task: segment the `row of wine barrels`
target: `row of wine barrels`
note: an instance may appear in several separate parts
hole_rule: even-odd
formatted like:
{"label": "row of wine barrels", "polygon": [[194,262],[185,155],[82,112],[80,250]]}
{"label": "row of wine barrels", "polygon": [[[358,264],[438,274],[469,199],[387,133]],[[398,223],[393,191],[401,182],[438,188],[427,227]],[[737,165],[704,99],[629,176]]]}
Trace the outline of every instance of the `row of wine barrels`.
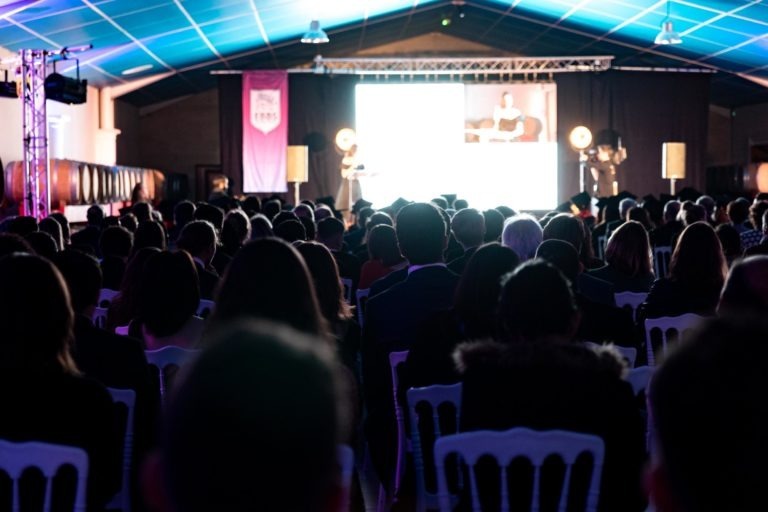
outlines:
{"label": "row of wine barrels", "polygon": [[[118,202],[131,200],[132,193],[137,184],[141,184],[148,198],[154,199],[161,195],[164,177],[160,171],[150,169],[92,164],[66,160],[52,159],[50,165],[51,203],[56,204],[63,202],[70,205]],[[21,201],[23,196],[23,162],[10,162],[5,169],[4,185],[5,196],[12,201]]]}

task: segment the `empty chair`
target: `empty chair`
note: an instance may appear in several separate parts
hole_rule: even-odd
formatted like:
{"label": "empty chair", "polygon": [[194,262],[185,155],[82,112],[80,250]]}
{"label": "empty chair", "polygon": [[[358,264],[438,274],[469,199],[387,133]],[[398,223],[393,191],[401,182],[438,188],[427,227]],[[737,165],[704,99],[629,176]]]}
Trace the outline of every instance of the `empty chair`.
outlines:
{"label": "empty chair", "polygon": [[[634,368],[637,356],[637,349],[630,347],[625,347],[617,345],[610,345],[620,353],[623,358],[626,359],[629,368]],[[585,345],[593,349],[601,347],[602,345],[592,342],[585,342]]]}
{"label": "empty chair", "polygon": [[135,408],[136,394],[133,390],[125,389],[107,388],[112,397],[114,403],[124,405],[126,409],[126,419],[124,428],[120,430],[123,432],[123,451],[122,470],[121,489],[113,498],[107,506],[109,510],[117,509],[127,512],[131,512],[131,494],[130,490],[131,472],[131,465],[133,453],[134,414]]}
{"label": "empty chair", "polygon": [[407,399],[409,411],[412,447],[416,474],[417,494],[417,510],[421,512],[438,507],[437,494],[429,492],[426,487],[425,471],[429,468],[434,468],[434,457],[430,457],[428,463],[425,455],[425,451],[420,429],[422,416],[417,412],[417,406],[422,403],[428,403],[431,408],[431,429],[435,441],[447,433],[443,433],[441,427],[440,407],[445,404],[452,404],[455,417],[455,426],[457,430],[459,423],[462,385],[460,383],[451,385],[436,385],[420,388],[413,388],[407,391]]}
{"label": "empty chair", "polygon": [[174,346],[167,346],[156,350],[146,350],[145,352],[148,363],[158,368],[161,400],[164,400],[164,396],[166,392],[167,386],[166,369],[172,366],[181,367],[200,351],[185,349]]}
{"label": "empty chair", "polygon": [[196,316],[203,318],[207,318],[213,310],[215,304],[213,300],[201,299],[198,307],[196,312]]}
{"label": "empty chair", "polygon": [[350,446],[346,445],[339,445],[337,451],[337,456],[340,468],[341,482],[341,487],[342,495],[340,501],[339,512],[348,512],[350,509],[350,496],[352,481],[354,470],[354,452]]}
{"label": "empty chair", "polygon": [[397,424],[397,450],[395,476],[393,482],[393,496],[397,495],[405,468],[405,454],[407,450],[407,441],[405,429],[404,414],[398,399],[399,380],[398,367],[406,361],[410,351],[406,351],[392,352],[389,355],[393,394],[395,416]]}
{"label": "empty chair", "polygon": [[345,301],[349,304],[351,304],[352,300],[353,280],[349,278],[340,278],[343,286],[344,296]]}
{"label": "empty chair", "polygon": [[92,321],[95,326],[101,329],[105,329],[107,320],[108,309],[101,307],[95,307],[92,317]]}
{"label": "empty chair", "polygon": [[679,316],[671,317],[650,318],[645,320],[645,327],[646,345],[648,361],[649,366],[655,366],[655,351],[652,342],[652,331],[657,330],[661,331],[661,354],[666,353],[669,336],[669,331],[673,331],[677,333],[678,338],[681,338],[684,332],[696,326],[703,317],[699,315],[691,313],[687,313]]}
{"label": "empty chair", "polygon": [[452,454],[457,454],[459,458],[468,468],[472,510],[481,511],[477,477],[474,469],[481,457],[493,456],[501,470],[501,510],[509,510],[509,496],[507,468],[513,460],[522,457],[530,461],[534,470],[531,510],[539,511],[541,492],[541,468],[546,460],[554,455],[561,459],[566,468],[560,489],[559,512],[565,512],[568,501],[573,465],[582,454],[590,454],[592,459],[591,471],[584,510],[593,512],[597,509],[604,454],[604,442],[597,436],[558,430],[536,431],[525,428],[515,428],[504,432],[486,431],[468,432],[440,438],[435,444],[435,462],[437,470],[439,508],[441,512],[453,511],[446,475],[446,459]]}
{"label": "empty chair", "polygon": [[101,288],[98,301],[97,306],[101,308],[108,308],[115,296],[116,296],[121,292],[106,288]]}
{"label": "empty chair", "polygon": [[636,323],[637,319],[637,311],[639,307],[645,300],[648,294],[644,292],[621,292],[619,293],[615,293],[614,296],[616,306],[620,308],[627,307],[631,308],[633,319]]}
{"label": "empty chair", "polygon": [[672,253],[672,248],[668,246],[658,246],[653,249],[654,268],[656,277],[659,278],[666,277],[668,272]]}
{"label": "empty chair", "polygon": [[0,471],[4,472],[10,477],[13,490],[11,505],[11,509],[15,512],[20,509],[19,480],[26,469],[31,467],[38,468],[45,478],[45,494],[43,510],[47,512],[51,510],[51,505],[53,478],[62,466],[73,466],[77,473],[75,496],[73,511],[82,512],[86,510],[86,485],[88,473],[88,457],[85,451],[79,448],[38,442],[28,442],[16,443],[0,440]]}
{"label": "empty chair", "polygon": [[361,328],[363,327],[364,319],[364,307],[370,293],[370,289],[358,289],[356,292],[356,297],[357,311],[358,321]]}

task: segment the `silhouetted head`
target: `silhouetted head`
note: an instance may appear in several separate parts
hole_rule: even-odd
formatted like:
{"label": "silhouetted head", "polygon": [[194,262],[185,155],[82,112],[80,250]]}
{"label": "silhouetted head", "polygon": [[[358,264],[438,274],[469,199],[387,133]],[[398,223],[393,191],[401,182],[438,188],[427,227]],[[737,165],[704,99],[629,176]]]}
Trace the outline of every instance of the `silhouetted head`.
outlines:
{"label": "silhouetted head", "polygon": [[630,220],[621,225],[611,236],[608,241],[605,253],[605,261],[619,272],[627,276],[647,276],[652,274],[652,254],[648,234],[644,226],[638,222]]}
{"label": "silhouetted head", "polygon": [[194,264],[189,254],[183,251],[173,253],[165,251],[148,258],[144,266],[139,285],[138,319],[154,337],[170,336],[178,332],[195,313],[200,301],[199,280]]}
{"label": "silhouetted head", "polygon": [[215,254],[217,242],[217,238],[215,229],[211,223],[207,221],[199,220],[187,223],[181,231],[177,243],[177,247],[189,253],[192,257],[199,258],[205,265],[209,265]]}
{"label": "silhouetted head", "polygon": [[533,217],[527,214],[518,214],[508,218],[505,222],[502,234],[502,244],[511,249],[517,254],[521,261],[526,261],[534,257],[537,249],[543,238],[543,231],[537,220]]}
{"label": "silhouetted head", "polygon": [[457,212],[451,220],[451,230],[456,240],[460,244],[466,249],[476,247],[483,243],[485,232],[485,217],[478,210],[467,208]]}
{"label": "silhouetted head", "polygon": [[133,245],[134,236],[130,231],[123,227],[111,226],[102,231],[99,241],[99,245],[101,253],[104,257],[113,256],[125,259],[129,256]]}
{"label": "silhouetted head", "polygon": [[718,307],[718,313],[742,314],[751,313],[765,316],[768,312],[768,256],[762,255],[748,257],[735,263],[727,275]]}
{"label": "silhouetted head", "polygon": [[443,261],[443,252],[447,244],[446,222],[438,209],[434,205],[427,203],[413,203],[405,206],[400,210],[397,216],[396,229],[399,247],[402,254],[408,260],[411,265],[420,265],[439,262]]}
{"label": "silhouetted head", "polygon": [[580,253],[584,237],[581,221],[577,218],[570,214],[562,213],[553,217],[547,224],[543,231],[543,240],[552,240],[550,239],[561,240],[570,243],[576,250],[577,254]]}
{"label": "silhouetted head", "polygon": [[53,258],[58,251],[57,245],[53,237],[48,233],[40,231],[36,231],[26,235],[25,238],[36,254],[50,260]]}
{"label": "silhouetted head", "polygon": [[400,263],[404,260],[397,242],[397,238],[395,230],[392,226],[384,224],[374,226],[368,235],[368,249],[370,260],[379,260],[386,267],[391,267]]}
{"label": "silhouetted head", "polygon": [[69,249],[57,254],[53,261],[61,273],[68,287],[73,310],[77,314],[90,314],[97,304],[102,283],[102,274],[98,260],[92,256],[76,250]]}
{"label": "silhouetted head", "polygon": [[671,257],[669,272],[669,276],[674,280],[698,286],[703,286],[721,289],[727,271],[727,267],[721,244],[714,230],[706,222],[698,222],[686,227],[681,234]]}
{"label": "silhouetted head", "polygon": [[155,221],[141,222],[136,232],[134,237],[133,252],[146,247],[154,247],[164,251],[166,247],[166,233],[162,223]]}
{"label": "silhouetted head", "polygon": [[337,264],[333,256],[327,247],[317,242],[308,242],[297,245],[298,251],[304,259],[314,283],[320,308],[325,319],[331,323],[349,319],[352,315],[349,307],[344,298],[344,292]]}
{"label": "silhouetted head", "polygon": [[211,223],[219,233],[223,227],[225,213],[221,208],[204,202],[197,203],[197,207],[194,213],[194,218],[197,220],[205,220]]}

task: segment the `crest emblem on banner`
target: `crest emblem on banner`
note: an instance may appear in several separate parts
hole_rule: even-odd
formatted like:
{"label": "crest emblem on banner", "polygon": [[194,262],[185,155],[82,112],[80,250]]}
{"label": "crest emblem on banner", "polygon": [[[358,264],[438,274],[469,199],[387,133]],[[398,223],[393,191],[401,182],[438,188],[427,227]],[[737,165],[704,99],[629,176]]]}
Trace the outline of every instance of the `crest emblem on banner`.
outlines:
{"label": "crest emblem on banner", "polygon": [[261,89],[250,91],[250,121],[252,126],[266,135],[278,127],[281,122],[281,101],[279,89]]}

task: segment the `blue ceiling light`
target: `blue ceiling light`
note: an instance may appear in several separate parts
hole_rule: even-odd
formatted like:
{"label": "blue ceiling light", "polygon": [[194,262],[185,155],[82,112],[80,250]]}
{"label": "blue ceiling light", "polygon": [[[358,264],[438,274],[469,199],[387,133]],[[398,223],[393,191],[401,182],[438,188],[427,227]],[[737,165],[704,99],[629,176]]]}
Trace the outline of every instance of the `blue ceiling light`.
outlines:
{"label": "blue ceiling light", "polygon": [[321,28],[318,20],[312,20],[310,24],[309,30],[303,35],[301,39],[301,43],[310,44],[321,44],[329,42],[329,38],[326,32]]}
{"label": "blue ceiling light", "polygon": [[669,19],[670,15],[670,1],[668,0],[667,5],[667,11],[665,20],[663,21],[661,30],[653,42],[658,45],[669,45],[680,44],[683,42],[678,32],[674,30],[672,21]]}

